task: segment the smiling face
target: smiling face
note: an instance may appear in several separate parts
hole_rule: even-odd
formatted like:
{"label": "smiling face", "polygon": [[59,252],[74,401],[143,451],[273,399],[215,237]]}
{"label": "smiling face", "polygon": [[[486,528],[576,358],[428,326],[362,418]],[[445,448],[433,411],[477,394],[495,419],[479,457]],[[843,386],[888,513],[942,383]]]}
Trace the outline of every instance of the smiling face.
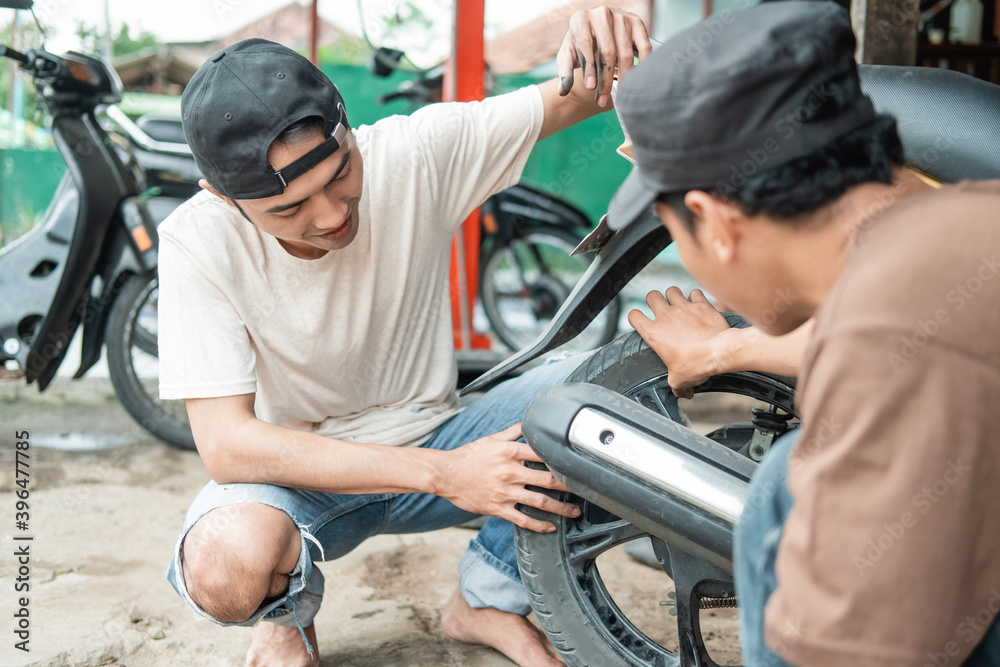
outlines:
{"label": "smiling face", "polygon": [[[348,132],[346,139],[339,149],[311,170],[290,183],[281,195],[260,199],[234,201],[219,194],[207,184],[202,185],[230,204],[239,208],[245,217],[262,230],[278,239],[279,243],[291,254],[299,258],[312,259],[321,257],[329,251],[345,248],[354,240],[358,231],[358,209],[363,183],[363,163],[352,134]],[[301,142],[290,144],[275,143],[269,151],[268,158],[271,165],[277,171],[296,161],[324,141],[323,135],[318,132]]]}

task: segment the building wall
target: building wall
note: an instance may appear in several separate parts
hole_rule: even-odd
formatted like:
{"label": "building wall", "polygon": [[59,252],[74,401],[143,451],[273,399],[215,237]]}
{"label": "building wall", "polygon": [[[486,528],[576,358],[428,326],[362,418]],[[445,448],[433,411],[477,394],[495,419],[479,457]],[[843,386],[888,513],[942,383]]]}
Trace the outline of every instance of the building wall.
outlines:
{"label": "building wall", "polygon": [[[275,41],[297,50],[307,50],[309,45],[311,22],[311,11],[308,6],[293,2],[285,7],[220,40],[219,49],[249,38],[258,37]],[[323,45],[335,40],[343,33],[329,22],[320,19],[319,45]]]}

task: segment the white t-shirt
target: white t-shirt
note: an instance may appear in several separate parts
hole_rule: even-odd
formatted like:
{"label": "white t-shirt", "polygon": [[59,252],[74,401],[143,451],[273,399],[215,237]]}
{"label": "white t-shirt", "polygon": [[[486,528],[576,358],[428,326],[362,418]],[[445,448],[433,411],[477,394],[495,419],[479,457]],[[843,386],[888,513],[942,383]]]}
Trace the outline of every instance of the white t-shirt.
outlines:
{"label": "white t-shirt", "polygon": [[254,392],[257,418],[274,424],[350,441],[394,445],[418,445],[458,410],[450,304],[449,269],[452,236],[471,211],[491,195],[517,182],[544,120],[541,96],[535,85],[521,90],[474,103],[430,105],[408,117],[394,116],[354,131],[365,173],[359,209],[357,236],[349,246],[312,261],[291,256],[280,244],[210,193],[202,192],[181,206],[159,228],[158,328],[161,399],[220,397]]}

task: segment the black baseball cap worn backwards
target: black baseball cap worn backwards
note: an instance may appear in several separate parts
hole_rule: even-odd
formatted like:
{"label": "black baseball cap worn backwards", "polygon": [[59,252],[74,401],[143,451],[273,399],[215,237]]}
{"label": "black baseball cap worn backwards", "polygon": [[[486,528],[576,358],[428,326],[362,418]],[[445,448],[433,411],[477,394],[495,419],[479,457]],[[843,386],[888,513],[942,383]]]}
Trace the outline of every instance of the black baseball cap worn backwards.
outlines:
{"label": "black baseball cap worn backwards", "polygon": [[621,229],[640,217],[660,194],[715,187],[721,191],[740,187],[749,175],[800,159],[877,116],[870,99],[861,92],[854,56],[856,43],[847,11],[830,1],[785,0],[721,14],[676,35],[625,76],[618,89],[616,107],[631,138],[637,165],[612,200],[607,220],[611,229]]}
{"label": "black baseball cap worn backwards", "polygon": [[[306,173],[338,150],[346,138],[349,128],[342,98],[336,86],[311,62],[291,49],[263,39],[249,39],[218,51],[197,71],[182,96],[182,120],[184,131],[198,167],[208,182],[222,194],[233,199],[259,199],[280,195],[293,180]],[[312,115],[323,119],[327,140],[299,159],[277,172],[268,162],[267,153],[274,140],[291,125]]]}

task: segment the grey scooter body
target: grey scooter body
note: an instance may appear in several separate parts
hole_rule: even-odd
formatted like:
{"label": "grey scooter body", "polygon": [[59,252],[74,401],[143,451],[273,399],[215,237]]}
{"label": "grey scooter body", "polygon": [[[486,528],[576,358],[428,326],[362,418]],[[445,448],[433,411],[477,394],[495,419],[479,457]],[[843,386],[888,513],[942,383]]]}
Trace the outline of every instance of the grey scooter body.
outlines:
{"label": "grey scooter body", "polygon": [[136,176],[123,164],[94,114],[97,107],[121,101],[119,84],[111,71],[95,58],[72,52],[60,57],[39,49],[23,54],[4,48],[3,55],[20,63],[21,69],[30,74],[51,115],[56,146],[66,163],[66,172],[40,224],[0,251],[0,362],[16,360],[29,383],[37,381],[40,391],[48,386],[65,356],[76,330],[83,324],[82,357],[75,377],[81,377],[100,357],[108,315],[120,287],[131,275],[156,271],[156,226],[181,200],[141,198]]}

